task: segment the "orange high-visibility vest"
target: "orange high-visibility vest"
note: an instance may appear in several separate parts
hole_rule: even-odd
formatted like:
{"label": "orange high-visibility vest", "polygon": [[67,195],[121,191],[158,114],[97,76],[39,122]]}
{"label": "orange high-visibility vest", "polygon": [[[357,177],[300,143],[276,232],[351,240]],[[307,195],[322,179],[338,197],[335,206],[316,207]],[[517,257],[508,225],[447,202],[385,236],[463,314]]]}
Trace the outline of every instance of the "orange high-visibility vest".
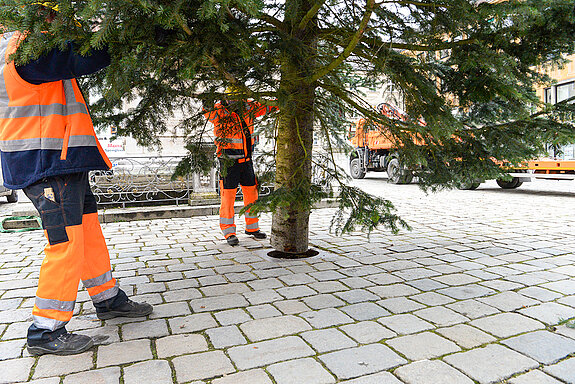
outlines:
{"label": "orange high-visibility vest", "polygon": [[0,40],[0,151],[4,183],[10,189],[21,189],[45,177],[95,170],[107,170],[111,168],[111,164],[98,141],[86,103],[75,79],[58,81],[35,85],[27,82],[19,76],[13,61],[9,62],[10,55],[15,52],[24,35],[19,32],[11,32],[1,35]]}
{"label": "orange high-visibility vest", "polygon": [[[245,158],[248,154],[248,145],[252,147],[255,143],[255,139],[253,135],[254,129],[254,119],[272,111],[277,110],[277,107],[270,106],[266,106],[254,101],[245,102],[245,112],[241,118],[236,112],[229,111],[225,106],[220,103],[216,103],[213,111],[204,113],[206,118],[214,124],[215,143],[217,148],[217,156],[220,157],[224,156],[231,159],[238,159]],[[247,144],[245,135],[243,131],[242,120],[244,126],[248,128],[251,136],[251,142]]]}

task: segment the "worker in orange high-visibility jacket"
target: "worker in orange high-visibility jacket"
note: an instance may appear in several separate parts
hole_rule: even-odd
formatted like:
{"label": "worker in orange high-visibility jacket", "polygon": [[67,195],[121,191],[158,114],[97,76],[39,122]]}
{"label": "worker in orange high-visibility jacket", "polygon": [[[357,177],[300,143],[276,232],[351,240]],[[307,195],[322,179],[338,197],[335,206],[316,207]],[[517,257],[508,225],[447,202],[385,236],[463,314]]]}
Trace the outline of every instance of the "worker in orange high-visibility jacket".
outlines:
{"label": "worker in orange high-visibility jacket", "polygon": [[40,213],[48,244],[45,248],[45,258],[41,266],[33,313],[33,324],[28,328],[27,349],[31,355],[52,354],[67,355],[83,352],[94,344],[89,336],[68,333],[65,326],[72,317],[80,279],[90,295],[99,319],[108,319],[119,316],[136,317],[149,315],[153,307],[146,303],[137,303],[128,299],[111,273],[110,258],[98,219],[96,200],[90,189],[88,170],[110,170],[111,164],[96,137],[86,102],[74,77],[92,73],[110,64],[110,57],[106,49],[95,51],[85,57],[80,56],[71,42],[65,50],[56,49],[34,61],[20,67],[8,59],[26,35],[18,32],[8,32],[0,35],[0,145],[0,153],[5,186],[11,189],[22,189]]}
{"label": "worker in orange high-visibility jacket", "polygon": [[[279,108],[272,106],[266,106],[254,101],[242,99],[239,95],[237,90],[228,90],[224,99],[220,102],[216,103],[212,111],[205,113],[205,117],[214,124],[214,134],[217,153],[220,163],[220,176],[219,185],[221,201],[220,210],[220,227],[229,245],[236,246],[239,242],[236,233],[234,205],[238,184],[242,187],[244,206],[254,203],[258,198],[257,180],[254,171],[252,159],[253,148],[255,143],[254,132],[254,119]],[[245,233],[257,239],[266,239],[266,234],[260,230],[258,217],[248,209],[245,213],[246,226]]]}

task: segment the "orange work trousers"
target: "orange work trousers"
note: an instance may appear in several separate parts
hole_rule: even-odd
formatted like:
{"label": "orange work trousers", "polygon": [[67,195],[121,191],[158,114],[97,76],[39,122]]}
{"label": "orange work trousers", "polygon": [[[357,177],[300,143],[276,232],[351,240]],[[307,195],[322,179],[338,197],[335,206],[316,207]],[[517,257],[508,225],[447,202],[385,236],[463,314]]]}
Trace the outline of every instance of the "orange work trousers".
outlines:
{"label": "orange work trousers", "polygon": [[109,253],[98,219],[96,200],[90,189],[87,172],[45,178],[25,188],[24,192],[31,200],[40,214],[48,243],[45,249],[45,257],[41,267],[33,314],[33,323],[28,332],[29,341],[41,338],[44,333],[49,333],[62,329],[65,333],[65,326],[72,316],[80,280],[82,281],[95,304],[115,297],[119,290],[116,280],[112,277]]}
{"label": "orange work trousers", "polygon": [[[252,161],[249,159],[241,159],[235,161],[232,165],[222,170],[220,178],[220,191],[221,203],[219,212],[220,214],[220,227],[225,238],[236,234],[235,217],[234,206],[238,185],[241,185],[243,194],[244,207],[257,201],[258,197],[258,189]],[[259,231],[259,221],[257,215],[251,213],[249,209],[245,212],[246,231],[251,232]]]}

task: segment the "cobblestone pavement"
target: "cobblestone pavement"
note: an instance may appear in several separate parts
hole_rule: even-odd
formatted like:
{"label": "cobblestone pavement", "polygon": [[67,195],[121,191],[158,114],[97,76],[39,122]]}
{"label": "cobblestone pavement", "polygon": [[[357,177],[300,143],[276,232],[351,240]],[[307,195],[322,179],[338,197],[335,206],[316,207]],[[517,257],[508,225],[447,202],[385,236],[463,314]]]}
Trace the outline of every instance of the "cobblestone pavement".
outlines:
{"label": "cobblestone pavement", "polygon": [[[334,209],[323,209],[313,213],[310,238],[320,255],[302,260],[279,260],[268,257],[269,243],[240,236],[241,246],[232,249],[220,239],[216,217],[128,222],[103,225],[116,275],[124,289],[137,300],[145,300],[155,305],[155,312],[146,319],[97,320],[85,289],[80,291],[75,313],[68,330],[96,337],[97,346],[81,355],[29,357],[24,347],[45,239],[40,231],[0,236],[0,383],[29,382],[45,384],[119,383],[304,384],[342,383],[353,384],[447,384],[484,383],[542,384],[575,383],[575,331],[562,323],[575,315],[575,236],[575,190],[543,191],[531,187],[510,191],[487,185],[475,191],[452,191],[426,195],[415,185],[395,186],[375,178],[355,182],[359,186],[392,200],[413,229],[394,236],[383,230],[368,237],[358,232],[338,238],[327,231]],[[270,230],[270,215],[262,217],[263,230]]]}

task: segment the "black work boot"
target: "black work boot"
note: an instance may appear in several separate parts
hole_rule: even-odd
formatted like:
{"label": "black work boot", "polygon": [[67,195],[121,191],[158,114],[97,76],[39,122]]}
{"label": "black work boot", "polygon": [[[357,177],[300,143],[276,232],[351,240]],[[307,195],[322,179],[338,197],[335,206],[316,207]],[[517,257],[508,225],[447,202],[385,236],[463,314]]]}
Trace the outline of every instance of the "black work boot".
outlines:
{"label": "black work boot", "polygon": [[152,313],[153,309],[152,305],[145,303],[138,303],[128,299],[122,304],[108,309],[96,309],[97,313],[97,317],[102,320],[111,319],[117,317],[144,317]]}
{"label": "black work boot", "polygon": [[251,232],[246,230],[245,233],[248,235],[252,236],[257,239],[264,239],[267,237],[266,233],[263,232],[258,229],[257,231],[253,231]]}
{"label": "black work boot", "polygon": [[65,333],[53,340],[34,345],[28,345],[27,348],[28,352],[32,355],[42,355],[46,354],[67,355],[79,354],[87,350],[93,346],[93,341],[91,337],[85,335]]}
{"label": "black work boot", "polygon": [[119,289],[116,296],[99,303],[94,303],[96,310],[97,317],[102,320],[111,319],[117,317],[143,317],[153,312],[153,308],[150,304],[144,303],[138,303],[129,299],[123,290]]}
{"label": "black work boot", "polygon": [[239,239],[234,235],[230,235],[230,236],[226,238],[227,243],[231,246],[235,246],[239,244]]}

